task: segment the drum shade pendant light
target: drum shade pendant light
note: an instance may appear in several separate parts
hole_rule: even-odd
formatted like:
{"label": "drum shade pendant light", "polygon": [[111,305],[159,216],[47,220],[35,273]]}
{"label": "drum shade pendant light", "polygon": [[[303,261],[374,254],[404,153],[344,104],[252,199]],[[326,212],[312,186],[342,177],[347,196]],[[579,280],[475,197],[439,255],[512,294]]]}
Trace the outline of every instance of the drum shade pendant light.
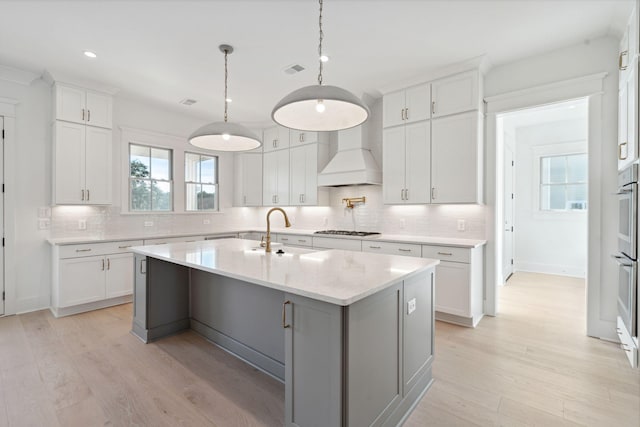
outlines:
{"label": "drum shade pendant light", "polygon": [[301,88],[284,97],[274,108],[272,112],[272,118],[276,123],[289,128],[306,131],[332,131],[345,129],[357,126],[366,121],[370,113],[369,108],[356,96],[347,90],[334,86],[323,85],[323,77],[322,44],[324,36],[322,26],[323,0],[319,0],[319,65],[318,84]]}
{"label": "drum shade pendant light", "polygon": [[233,52],[233,47],[226,45],[220,45],[219,49],[224,53],[225,63],[224,112],[224,121],[211,123],[200,128],[191,134],[189,138],[189,143],[197,147],[210,150],[221,151],[248,151],[260,147],[262,143],[257,135],[242,125],[228,122],[228,104],[230,100],[227,93],[228,85],[228,55]]}

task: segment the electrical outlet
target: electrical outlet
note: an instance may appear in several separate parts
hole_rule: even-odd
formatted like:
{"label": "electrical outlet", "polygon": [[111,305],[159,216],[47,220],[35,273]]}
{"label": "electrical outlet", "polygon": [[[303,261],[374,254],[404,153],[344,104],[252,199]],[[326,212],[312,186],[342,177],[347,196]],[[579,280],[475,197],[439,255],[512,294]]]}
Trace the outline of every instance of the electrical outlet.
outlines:
{"label": "electrical outlet", "polygon": [[38,219],[38,229],[41,230],[45,230],[50,228],[50,219],[48,218],[42,218]]}
{"label": "electrical outlet", "polygon": [[145,227],[152,227],[154,225],[153,221],[145,221],[144,224]]}
{"label": "electrical outlet", "polygon": [[323,217],[323,221],[322,222],[323,226],[328,226],[328,219],[327,217]]}
{"label": "electrical outlet", "polygon": [[416,299],[414,298],[407,302],[407,314],[409,315],[413,313],[416,309]]}
{"label": "electrical outlet", "polygon": [[212,222],[208,219],[204,219],[203,222],[204,225],[207,225],[211,223]]}
{"label": "electrical outlet", "polygon": [[403,229],[405,228],[406,223],[404,218],[401,218],[400,221],[400,228]]}
{"label": "electrical outlet", "polygon": [[38,210],[38,218],[50,218],[51,216],[51,208],[49,207],[39,207]]}
{"label": "electrical outlet", "polygon": [[86,230],[87,226],[86,219],[82,219],[78,220],[78,230]]}
{"label": "electrical outlet", "polygon": [[466,221],[462,219],[458,219],[460,220],[457,220],[457,230],[460,231],[465,231],[466,227]]}

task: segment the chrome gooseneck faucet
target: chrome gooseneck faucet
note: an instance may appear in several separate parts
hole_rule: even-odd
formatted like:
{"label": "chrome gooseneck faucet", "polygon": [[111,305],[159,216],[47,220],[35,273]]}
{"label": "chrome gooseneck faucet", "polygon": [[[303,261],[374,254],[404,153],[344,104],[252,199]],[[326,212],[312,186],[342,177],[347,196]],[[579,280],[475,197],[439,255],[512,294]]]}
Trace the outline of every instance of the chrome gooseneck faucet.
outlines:
{"label": "chrome gooseneck faucet", "polygon": [[270,217],[271,213],[275,211],[279,211],[283,214],[285,221],[285,227],[291,227],[291,224],[285,211],[282,208],[276,207],[269,210],[266,216],[267,226],[266,239],[266,243],[265,252],[271,252],[271,245],[270,222]]}

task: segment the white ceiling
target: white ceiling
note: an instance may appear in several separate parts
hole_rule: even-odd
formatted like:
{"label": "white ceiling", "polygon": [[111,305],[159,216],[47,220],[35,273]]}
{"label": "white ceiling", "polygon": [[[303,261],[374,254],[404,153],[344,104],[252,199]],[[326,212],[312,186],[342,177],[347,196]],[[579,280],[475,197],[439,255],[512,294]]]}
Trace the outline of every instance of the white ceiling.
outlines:
{"label": "white ceiling", "polygon": [[[230,57],[230,119],[251,126],[261,125],[269,120],[272,107],[290,91],[317,82],[317,22],[318,4],[316,0],[208,1],[171,0],[139,1],[63,1],[0,1],[0,63],[40,73],[44,70],[87,78],[118,88],[123,96],[143,99],[208,120],[220,120],[222,115],[223,59],[217,45],[229,42],[236,50]],[[486,54],[493,66],[606,35],[620,36],[633,6],[632,0],[324,0],[325,52],[332,58],[325,66],[324,83],[344,87],[359,95],[380,96],[381,90],[445,66]],[[295,63],[305,66],[306,70],[293,76],[283,73],[284,68]],[[195,98],[199,103],[189,107],[177,104],[183,98]],[[81,54],[85,50],[95,51],[99,57],[92,61]]]}

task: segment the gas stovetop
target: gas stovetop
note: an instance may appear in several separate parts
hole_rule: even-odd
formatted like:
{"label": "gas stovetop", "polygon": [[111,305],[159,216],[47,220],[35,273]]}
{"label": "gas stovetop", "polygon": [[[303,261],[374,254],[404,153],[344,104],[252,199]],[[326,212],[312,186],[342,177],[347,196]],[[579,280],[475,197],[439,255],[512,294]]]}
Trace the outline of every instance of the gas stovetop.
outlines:
{"label": "gas stovetop", "polygon": [[376,232],[360,232],[356,231],[338,230],[324,230],[322,231],[317,231],[313,234],[337,235],[352,236],[358,236],[362,237],[367,236],[378,235],[382,233]]}

